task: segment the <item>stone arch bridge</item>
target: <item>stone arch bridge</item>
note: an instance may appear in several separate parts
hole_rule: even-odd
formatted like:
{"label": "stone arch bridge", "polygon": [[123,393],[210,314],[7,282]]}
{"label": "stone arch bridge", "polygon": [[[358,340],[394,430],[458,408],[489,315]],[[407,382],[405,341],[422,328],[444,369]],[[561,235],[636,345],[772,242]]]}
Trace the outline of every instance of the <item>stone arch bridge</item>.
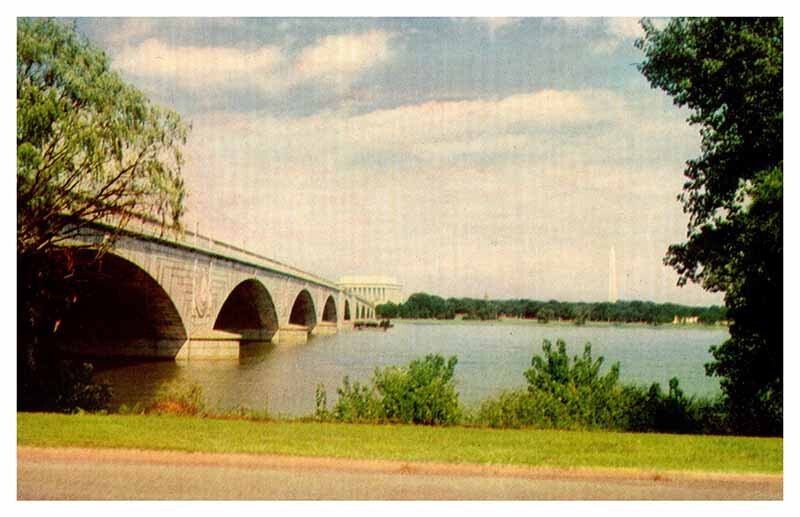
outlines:
{"label": "stone arch bridge", "polygon": [[374,306],[366,299],[346,293],[333,282],[273,260],[191,232],[162,232],[143,222],[134,227],[129,226],[118,236],[110,250],[98,261],[92,260],[95,253],[88,245],[98,245],[111,232],[112,228],[99,224],[84,229],[69,244],[73,249],[65,255],[75,264],[80,302],[59,331],[64,350],[84,356],[109,357],[176,358],[180,359],[237,357],[250,344],[292,345],[305,343],[310,335],[335,333],[343,329],[352,329],[354,320],[374,318]]}

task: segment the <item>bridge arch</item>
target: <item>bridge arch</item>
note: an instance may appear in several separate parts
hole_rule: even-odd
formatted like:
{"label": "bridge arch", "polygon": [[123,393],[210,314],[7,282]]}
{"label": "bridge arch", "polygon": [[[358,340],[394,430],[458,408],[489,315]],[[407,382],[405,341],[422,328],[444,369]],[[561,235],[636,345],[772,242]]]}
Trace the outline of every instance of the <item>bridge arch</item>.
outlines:
{"label": "bridge arch", "polygon": [[313,299],[307,289],[302,289],[295,299],[290,313],[289,324],[296,325],[301,325],[312,329],[316,326],[317,320]]}
{"label": "bridge arch", "polygon": [[189,338],[184,322],[173,300],[157,280],[137,264],[109,251],[95,261],[96,250],[66,250],[63,256],[63,260],[72,260],[75,266],[75,304],[67,313],[57,332],[59,343],[67,353],[81,356],[100,357],[174,357]]}
{"label": "bridge arch", "polygon": [[277,313],[271,295],[263,283],[256,279],[248,279],[241,282],[233,288],[222,305],[214,322],[213,329],[231,332],[242,336],[242,340],[261,341],[270,341],[279,328]]}
{"label": "bridge arch", "polygon": [[346,322],[347,321],[351,320],[350,305],[348,300],[345,300],[344,307],[344,311],[343,318]]}
{"label": "bridge arch", "polygon": [[335,301],[332,295],[329,295],[325,303],[322,316],[322,322],[330,322],[334,323],[338,321],[337,314],[337,310]]}

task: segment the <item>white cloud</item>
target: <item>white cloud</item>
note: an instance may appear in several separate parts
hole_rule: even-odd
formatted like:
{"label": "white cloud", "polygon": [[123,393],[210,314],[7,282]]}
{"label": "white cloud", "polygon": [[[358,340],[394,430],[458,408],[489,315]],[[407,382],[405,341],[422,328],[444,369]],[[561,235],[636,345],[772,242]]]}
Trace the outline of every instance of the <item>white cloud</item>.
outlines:
{"label": "white cloud", "polygon": [[597,54],[611,54],[622,45],[644,34],[637,17],[617,17],[611,18],[589,17],[566,17],[562,18],[548,19],[551,23],[561,24],[571,31],[583,33],[594,27],[600,27],[600,33],[595,35],[587,42],[591,51]]}
{"label": "white cloud", "polygon": [[[649,253],[639,270],[619,271],[637,278],[662,274],[663,243],[679,242],[687,224],[674,195],[681,189],[683,161],[696,153],[697,138],[682,120],[685,116],[650,90],[633,98],[605,90],[546,90],[492,99],[424,103],[354,115],[341,111],[321,113],[298,119],[280,118],[258,113],[217,113],[195,118],[187,152],[186,180],[189,191],[189,224],[200,218],[202,231],[228,241],[249,243],[247,247],[331,277],[354,271],[394,274],[413,284],[410,288],[463,296],[468,285],[492,285],[506,293],[579,298],[605,297],[606,286],[596,271],[597,264],[607,264],[607,249],[616,242],[620,257],[625,250],[619,242],[655,242],[652,252],[632,245],[628,253]],[[519,273],[508,287],[508,271]],[[574,292],[563,291],[567,285],[576,285]]]}
{"label": "white cloud", "polygon": [[584,29],[588,27],[597,20],[597,18],[591,17],[565,17],[561,18],[551,19],[552,20],[560,22],[566,25],[571,28],[578,29]]}
{"label": "white cloud", "polygon": [[616,18],[609,18],[605,19],[606,29],[608,33],[621,39],[633,39],[643,35],[643,31],[639,22],[639,18],[633,17],[620,17]]}
{"label": "white cloud", "polygon": [[483,17],[479,18],[469,19],[477,22],[486,24],[492,37],[494,37],[496,33],[502,29],[514,24],[522,19],[518,17]]}
{"label": "white cloud", "polygon": [[170,46],[155,38],[149,38],[138,45],[127,47],[115,57],[114,64],[125,72],[133,76],[171,81],[187,89],[196,89],[203,90],[211,86],[238,85],[256,85],[265,90],[274,90],[277,85],[273,74],[284,61],[284,57],[280,49],[272,46],[249,50],[225,47]]}
{"label": "white cloud", "polygon": [[342,170],[392,167],[397,170],[435,169],[443,174],[472,168],[478,170],[488,167],[495,171],[520,167],[543,170],[563,166],[577,168],[648,159],[656,164],[672,159],[679,165],[688,157],[678,154],[694,141],[693,132],[683,121],[685,114],[661,104],[660,96],[637,101],[606,90],[583,90],[569,91],[546,90],[496,99],[461,101],[438,101],[381,110],[354,116],[341,112],[325,112],[297,119],[285,119],[257,113],[214,113],[195,119],[192,140],[198,143],[188,154],[200,157],[199,163],[220,159],[234,167],[249,167],[242,160],[254,155],[273,170],[307,170],[336,172]]}
{"label": "white cloud", "polygon": [[[418,161],[436,162],[455,157],[459,152],[488,155],[511,152],[529,142],[532,134],[596,124],[621,117],[625,108],[621,97],[606,91],[570,91],[544,90],[497,99],[458,101],[436,101],[381,110],[354,116],[347,116],[339,112],[326,112],[298,119],[283,119],[259,114],[213,114],[205,117],[195,125],[205,127],[213,133],[201,136],[200,141],[226,139],[257,149],[266,145],[270,163],[278,167],[332,167],[361,162],[382,153],[402,153]],[[313,145],[314,153],[307,152],[307,145]]]}
{"label": "white cloud", "polygon": [[118,24],[108,23],[97,23],[97,28],[103,31],[103,38],[111,47],[118,47],[121,45],[127,45],[132,40],[151,34],[157,26],[156,19],[152,18],[127,18],[120,20]]}
{"label": "white cloud", "polygon": [[304,49],[295,63],[293,68],[296,75],[294,80],[298,82],[317,79],[323,79],[330,80],[339,85],[345,85],[361,73],[374,66],[387,61],[390,57],[389,41],[393,35],[383,31],[372,31],[364,33],[332,35],[324,37],[315,45]]}
{"label": "white cloud", "polygon": [[[225,47],[172,46],[156,38],[149,38],[136,45],[126,46],[115,56],[114,65],[126,73],[138,77],[169,81],[186,90],[203,91],[211,87],[224,87],[228,88],[255,87],[267,94],[273,94],[302,83],[314,81],[345,88],[358,76],[373,67],[388,60],[391,56],[389,41],[393,35],[380,30],[357,34],[343,34],[324,37],[317,43],[302,50],[298,57],[292,61],[279,46],[268,46],[252,49]],[[146,32],[146,27],[138,27],[142,34]]]}
{"label": "white cloud", "polygon": [[604,31],[604,35],[591,43],[591,48],[593,52],[600,54],[610,54],[617,50],[620,46],[627,44],[631,44],[633,40],[644,35],[643,31],[639,22],[639,18],[633,17],[618,17],[614,18],[602,18]]}

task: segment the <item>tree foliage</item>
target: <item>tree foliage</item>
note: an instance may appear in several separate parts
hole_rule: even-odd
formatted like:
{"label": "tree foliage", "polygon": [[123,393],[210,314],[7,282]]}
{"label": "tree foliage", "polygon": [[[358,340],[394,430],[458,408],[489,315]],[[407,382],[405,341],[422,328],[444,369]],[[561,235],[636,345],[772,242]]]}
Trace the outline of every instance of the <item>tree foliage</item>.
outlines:
{"label": "tree foliage", "polygon": [[91,370],[80,364],[58,361],[54,346],[60,324],[79,300],[76,288],[74,254],[64,244],[86,225],[100,221],[114,229],[99,247],[97,257],[113,242],[113,238],[134,216],[176,226],[183,212],[184,188],[181,177],[182,149],[188,130],[176,113],[156,107],[139,91],[126,83],[111,69],[108,57],[68,25],[50,19],[19,19],[17,29],[17,246],[18,320],[18,405],[20,409],[63,410],[101,406],[108,397],[105,391],[91,387]]}
{"label": "tree foliage", "polygon": [[588,321],[609,322],[644,322],[654,324],[663,324],[672,322],[676,315],[680,318],[697,317],[700,323],[714,324],[725,320],[726,315],[724,307],[715,306],[705,307],[693,307],[669,303],[658,304],[653,302],[638,301],[596,302],[562,302],[554,300],[542,301],[525,299],[493,300],[466,298],[449,298],[445,300],[438,296],[422,293],[413,293],[405,303],[397,304],[390,302],[376,306],[376,312],[379,317],[389,318],[444,319],[453,319],[458,313],[463,319],[480,320],[493,320],[501,316],[517,318],[537,318],[542,324],[552,320],[573,321],[577,324],[582,324]]}
{"label": "tree foliage", "polygon": [[620,363],[616,363],[603,371],[603,357],[593,358],[590,344],[586,344],[582,355],[569,358],[564,340],[558,339],[554,350],[551,341],[543,340],[542,355],[533,355],[531,367],[523,373],[528,383],[527,389],[508,390],[483,401],[471,418],[473,423],[492,427],[511,428],[528,427],[570,429],[610,429],[624,431],[686,433],[725,433],[729,430],[719,420],[718,404],[714,401],[684,396],[677,378],[670,379],[668,393],[664,393],[656,382],[649,387],[620,383]]}
{"label": "tree foliage", "polygon": [[730,340],[712,350],[715,361],[707,366],[708,373],[720,376],[733,427],[744,434],[778,434],[782,432],[783,306],[782,232],[783,178],[783,20],[779,18],[675,18],[663,30],[644,20],[645,37],[636,43],[646,56],[639,68],[651,84],[672,96],[675,104],[691,109],[690,124],[699,126],[702,139],[701,156],[687,162],[684,189],[679,198],[688,217],[687,242],[670,246],[664,262],[678,270],[680,285],[694,280],[710,291],[724,291],[728,317],[732,320]]}
{"label": "tree foliage", "polygon": [[562,340],[557,340],[555,351],[550,340],[544,340],[542,348],[543,355],[534,355],[531,362],[531,367],[525,371],[524,375],[528,382],[528,391],[533,395],[543,395],[555,402],[562,415],[552,414],[551,419],[556,427],[567,417],[585,427],[613,427],[622,409],[619,396],[621,388],[618,384],[620,367],[618,363],[613,364],[605,374],[601,375],[600,371],[604,361],[602,357],[593,360],[591,352],[591,345],[587,343],[581,356],[574,356],[571,362],[566,350],[566,343]]}
{"label": "tree foliage", "polygon": [[19,19],[17,34],[17,249],[23,255],[49,248],[72,236],[80,226],[92,221],[112,219],[122,226],[132,214],[156,219],[164,223],[177,223],[183,211],[184,188],[180,173],[182,161],[180,146],[184,143],[187,129],[176,113],[155,107],[140,91],[125,83],[111,68],[108,57],[69,26],[57,21],[44,19]]}
{"label": "tree foliage", "polygon": [[389,367],[376,372],[374,379],[375,387],[382,396],[382,403],[386,420],[406,423],[433,424],[446,425],[458,423],[459,415],[458,394],[455,389],[454,373],[457,359],[454,355],[447,359],[438,354],[430,354],[421,360],[414,360],[406,368]]}
{"label": "tree foliage", "polygon": [[[454,374],[457,358],[453,356],[447,359],[438,354],[430,354],[422,359],[416,359],[404,367],[392,366],[375,370],[371,386],[357,382],[350,383],[349,377],[345,376],[341,387],[337,389],[338,398],[331,415],[336,421],[353,422],[375,422],[410,423],[428,425],[450,425],[458,423],[461,417],[461,410],[455,385]],[[323,397],[318,387],[317,417],[328,414],[322,402]]]}

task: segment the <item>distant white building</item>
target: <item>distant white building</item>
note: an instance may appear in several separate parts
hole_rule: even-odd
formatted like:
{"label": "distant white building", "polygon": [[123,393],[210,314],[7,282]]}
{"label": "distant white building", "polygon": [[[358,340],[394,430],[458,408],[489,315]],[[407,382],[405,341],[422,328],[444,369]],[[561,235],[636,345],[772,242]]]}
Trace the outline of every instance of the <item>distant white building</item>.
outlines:
{"label": "distant white building", "polygon": [[675,315],[673,320],[673,324],[699,324],[699,316],[689,316],[683,317]]}
{"label": "distant white building", "polygon": [[339,278],[338,285],[347,292],[360,296],[376,304],[380,304],[389,302],[398,303],[404,302],[403,289],[403,285],[393,278],[384,276],[344,276]]}

